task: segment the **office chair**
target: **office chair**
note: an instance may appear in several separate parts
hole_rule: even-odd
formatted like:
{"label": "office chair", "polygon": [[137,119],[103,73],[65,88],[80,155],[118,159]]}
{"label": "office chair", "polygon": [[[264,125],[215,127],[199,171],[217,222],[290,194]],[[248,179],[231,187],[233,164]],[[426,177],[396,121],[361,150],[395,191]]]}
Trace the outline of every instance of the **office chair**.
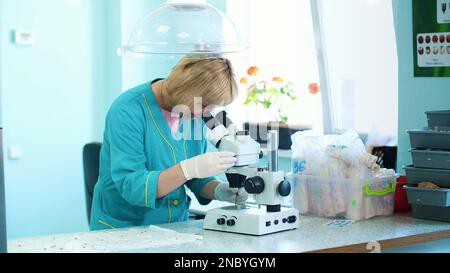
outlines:
{"label": "office chair", "polygon": [[85,189],[86,203],[88,220],[89,224],[90,222],[91,211],[94,188],[98,180],[99,176],[99,170],[100,152],[102,144],[100,143],[90,143],[84,146],[83,153],[83,161],[85,184]]}

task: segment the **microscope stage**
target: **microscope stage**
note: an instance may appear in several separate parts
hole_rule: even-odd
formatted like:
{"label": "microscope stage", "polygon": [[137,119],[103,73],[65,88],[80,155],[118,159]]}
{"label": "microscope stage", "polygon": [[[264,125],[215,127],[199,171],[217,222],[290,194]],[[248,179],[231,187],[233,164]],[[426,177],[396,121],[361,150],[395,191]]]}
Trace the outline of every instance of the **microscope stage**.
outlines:
{"label": "microscope stage", "polygon": [[282,208],[280,212],[266,212],[266,207],[264,206],[260,209],[256,206],[247,206],[244,208],[238,208],[234,205],[229,207],[219,208],[208,211],[204,223],[204,229],[211,230],[260,236],[289,230],[297,229],[299,225],[299,214],[298,209]]}

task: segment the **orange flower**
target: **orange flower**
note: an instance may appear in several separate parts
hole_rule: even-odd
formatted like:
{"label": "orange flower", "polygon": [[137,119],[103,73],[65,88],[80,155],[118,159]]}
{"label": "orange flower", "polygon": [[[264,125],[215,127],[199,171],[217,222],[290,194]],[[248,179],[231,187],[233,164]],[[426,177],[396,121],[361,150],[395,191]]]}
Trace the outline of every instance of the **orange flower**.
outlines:
{"label": "orange flower", "polygon": [[273,82],[282,83],[284,83],[284,80],[280,77],[274,77],[273,80]]}
{"label": "orange flower", "polygon": [[259,68],[257,66],[253,66],[249,68],[247,72],[249,76],[256,76],[259,72]]}
{"label": "orange flower", "polygon": [[242,79],[241,77],[240,84],[247,85],[248,85],[248,79],[245,77],[243,77]]}
{"label": "orange flower", "polygon": [[309,90],[310,94],[315,95],[317,95],[320,91],[320,85],[317,83],[312,83],[310,84],[309,85]]}

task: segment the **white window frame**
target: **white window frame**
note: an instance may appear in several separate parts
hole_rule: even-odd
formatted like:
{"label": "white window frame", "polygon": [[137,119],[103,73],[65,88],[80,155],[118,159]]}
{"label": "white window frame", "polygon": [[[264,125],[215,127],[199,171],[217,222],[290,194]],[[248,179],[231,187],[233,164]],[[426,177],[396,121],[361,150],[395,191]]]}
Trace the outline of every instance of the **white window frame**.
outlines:
{"label": "white window frame", "polygon": [[318,0],[310,0],[311,10],[313,22],[313,28],[315,40],[317,57],[318,59],[319,75],[321,88],[323,116],[323,129],[325,134],[329,134],[338,133],[336,129],[337,127],[336,125],[337,123],[333,114],[335,109],[334,110],[333,102],[331,98],[330,88],[329,84],[330,80],[328,70],[329,72],[327,54],[325,49],[326,45],[323,28],[324,28],[323,23],[320,16],[320,11],[323,7],[322,6],[322,1]]}
{"label": "white window frame", "polygon": [[[324,134],[339,134],[344,132],[345,130],[338,128],[337,124],[338,124],[335,107],[331,90],[331,83],[329,63],[326,49],[327,47],[324,29],[324,24],[322,19],[321,12],[323,9],[323,0],[310,0],[311,11],[313,22],[313,27],[317,56],[318,60],[319,76],[321,88],[323,119],[323,126]],[[367,138],[369,132],[358,132],[363,139]],[[395,6],[396,1],[392,0]],[[396,19],[394,15],[394,24]]]}

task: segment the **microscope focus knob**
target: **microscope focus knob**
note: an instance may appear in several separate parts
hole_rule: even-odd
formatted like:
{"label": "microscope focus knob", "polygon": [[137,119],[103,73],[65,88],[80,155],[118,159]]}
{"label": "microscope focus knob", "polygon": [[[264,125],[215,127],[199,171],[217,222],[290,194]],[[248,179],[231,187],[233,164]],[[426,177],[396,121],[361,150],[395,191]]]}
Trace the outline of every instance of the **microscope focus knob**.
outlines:
{"label": "microscope focus knob", "polygon": [[224,218],[220,218],[217,220],[217,224],[220,225],[225,225],[226,223],[226,219]]}
{"label": "microscope focus knob", "polygon": [[291,192],[291,184],[287,181],[285,180],[281,182],[278,187],[278,193],[281,195],[279,196],[285,197],[289,196]]}
{"label": "microscope focus knob", "polygon": [[261,194],[263,191],[264,193],[265,185],[264,180],[260,177],[254,177],[246,180],[244,183],[245,190],[250,194]]}

